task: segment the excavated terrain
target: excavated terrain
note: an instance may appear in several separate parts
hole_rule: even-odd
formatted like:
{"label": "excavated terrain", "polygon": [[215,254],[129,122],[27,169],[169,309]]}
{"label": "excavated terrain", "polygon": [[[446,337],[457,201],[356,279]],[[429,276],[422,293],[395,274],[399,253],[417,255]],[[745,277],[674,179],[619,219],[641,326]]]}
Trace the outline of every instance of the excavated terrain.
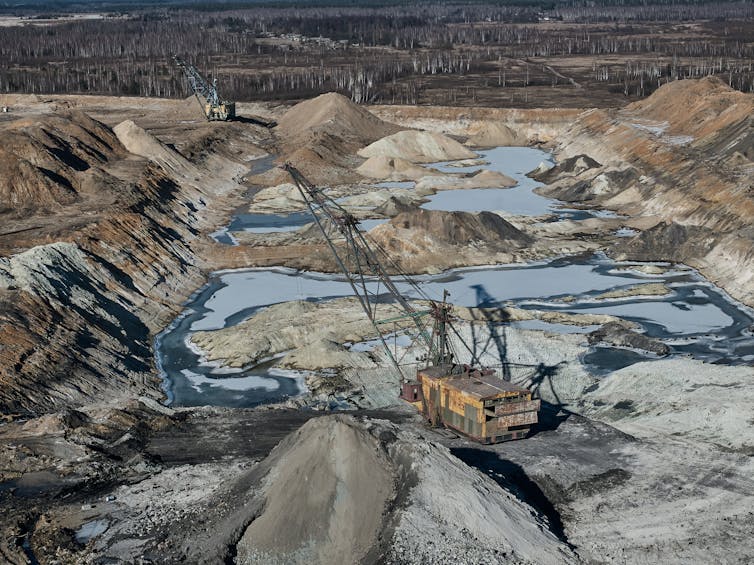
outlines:
{"label": "excavated terrain", "polygon": [[[239,104],[240,122],[208,123],[198,119],[194,101],[92,97],[12,97],[13,116],[0,123],[0,413],[0,560],[10,563],[304,563],[746,563],[754,560],[753,371],[751,364],[724,365],[672,353],[664,342],[641,332],[638,324],[610,315],[524,308],[456,308],[465,341],[484,344],[481,362],[493,361],[502,348],[516,364],[537,368],[510,375],[543,400],[542,421],[529,439],[483,447],[451,432],[428,428],[413,409],[395,399],[396,381],[381,350],[353,347],[374,335],[355,298],[288,301],[250,312],[226,327],[192,332],[186,342],[216,366],[234,371],[275,357],[280,367],[305,371],[305,393],[279,403],[250,408],[168,406],[155,355],[155,337],[180,315],[188,298],[218,269],[269,265],[335,273],[338,267],[315,225],[284,232],[228,231],[234,244],[220,243],[215,234],[235,214],[288,215],[305,207],[282,165],[288,161],[360,219],[379,220],[368,236],[406,272],[435,273],[456,267],[522,262],[604,251],[616,259],[686,263],[748,306],[754,306],[752,156],[752,96],[735,92],[715,79],[671,82],[646,99],[620,110],[533,110],[390,106],[364,108],[332,93],[290,107]],[[504,189],[516,181],[485,169],[473,149],[498,146],[547,146],[558,161],[529,173],[545,185],[536,190],[577,208],[615,211],[583,219],[432,210],[419,207],[438,192],[472,188]],[[644,353],[645,361],[596,375],[583,359],[604,343]],[[664,297],[673,290],[657,281],[595,294],[593,300]],[[428,163],[462,159],[458,172],[442,173]],[[417,181],[413,192],[377,183]],[[576,328],[571,332],[541,330],[537,323]],[[270,130],[257,124],[255,116],[279,123]]]}

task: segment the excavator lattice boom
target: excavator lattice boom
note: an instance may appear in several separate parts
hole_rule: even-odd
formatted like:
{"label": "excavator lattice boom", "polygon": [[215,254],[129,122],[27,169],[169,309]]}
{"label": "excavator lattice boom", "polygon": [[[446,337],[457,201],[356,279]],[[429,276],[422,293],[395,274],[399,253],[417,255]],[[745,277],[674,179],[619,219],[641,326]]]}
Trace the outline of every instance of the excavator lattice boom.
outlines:
{"label": "excavator lattice boom", "polygon": [[[442,302],[429,299],[418,285],[402,272],[386,253],[359,228],[359,220],[322,190],[311,183],[290,163],[283,166],[292,179],[323,235],[335,260],[374,327],[391,362],[401,377],[400,397],[414,405],[433,425],[451,428],[479,442],[492,443],[526,437],[532,424],[538,421],[539,399],[533,399],[531,391],[497,376],[494,369],[471,366],[480,360],[453,325],[452,307],[447,301],[450,293],[443,291]],[[406,351],[419,344],[427,351],[423,367],[418,368],[415,375],[408,374],[398,355],[398,347],[391,351],[389,326],[399,321],[403,323],[399,331],[406,332],[406,323],[412,323],[416,331],[410,347]],[[450,331],[466,349],[471,357],[470,364],[459,364],[451,346]],[[411,290],[429,305],[428,309],[419,310],[404,296],[399,286]],[[393,316],[381,319],[380,310],[386,308],[386,295],[392,298]],[[397,282],[380,259],[380,255],[386,261],[401,280]],[[396,304],[402,314],[394,315]],[[431,326],[425,319],[432,318]]]}
{"label": "excavator lattice boom", "polygon": [[221,99],[217,89],[217,78],[213,79],[211,83],[191,64],[186,62],[175,55],[174,60],[177,66],[182,69],[188,81],[189,85],[201,106],[205,116],[208,121],[227,121],[235,118],[235,102],[224,100]]}

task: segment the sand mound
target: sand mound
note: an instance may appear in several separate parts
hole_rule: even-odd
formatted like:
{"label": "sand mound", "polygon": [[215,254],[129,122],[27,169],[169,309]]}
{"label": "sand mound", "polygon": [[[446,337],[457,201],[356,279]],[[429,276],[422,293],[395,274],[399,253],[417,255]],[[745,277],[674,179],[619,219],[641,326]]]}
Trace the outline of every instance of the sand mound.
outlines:
{"label": "sand mound", "polygon": [[312,99],[304,101],[296,105],[286,112],[279,121],[276,130],[282,136],[289,139],[300,139],[313,132],[322,132],[334,137],[345,138],[352,140],[358,140],[363,144],[379,139],[400,129],[396,126],[384,122],[362,107],[357,105],[344,96],[336,93],[327,93]]}
{"label": "sand mound", "polygon": [[561,178],[566,175],[575,176],[591,169],[599,168],[603,165],[587,155],[581,154],[566,159],[552,167],[547,167],[542,164],[528,174],[532,178],[543,183],[550,183]]}
{"label": "sand mound", "polygon": [[499,172],[487,170],[483,170],[471,176],[455,176],[449,175],[424,177],[416,183],[415,189],[418,194],[427,194],[442,190],[466,189],[481,188],[509,188],[514,186],[518,183],[511,178]]}
{"label": "sand mound", "polygon": [[473,213],[416,209],[399,214],[387,223],[374,227],[369,233],[370,238],[386,251],[406,272],[438,272],[463,265],[476,265],[511,261],[515,259],[516,252],[531,242],[531,238],[496,214],[489,212]]}
{"label": "sand mound", "polygon": [[360,174],[366,177],[394,181],[405,181],[416,180],[433,172],[429,169],[416,165],[404,159],[382,155],[376,155],[366,160],[361,166],[356,169]]}
{"label": "sand mound", "polygon": [[573,553],[549,530],[541,515],[483,474],[463,463],[445,448],[422,438],[416,432],[379,420],[359,421],[350,416],[336,415],[312,419],[278,445],[261,466],[268,470],[262,486],[264,510],[246,529],[237,547],[237,563],[338,565],[383,562],[410,565],[433,563],[498,563],[504,555],[506,562],[551,564],[576,562]]}
{"label": "sand mound", "polygon": [[[363,108],[355,104],[345,97],[335,93],[328,93],[300,103],[286,112],[280,120],[275,130],[281,139],[282,160],[290,161],[311,181],[318,184],[341,184],[360,181],[363,177],[354,169],[360,164],[354,155],[357,149],[376,140],[400,130],[398,126],[384,122]],[[289,180],[285,172],[277,168],[258,178],[258,182],[275,184]]]}
{"label": "sand mound", "polygon": [[393,497],[393,484],[390,465],[377,439],[348,417],[314,418],[274,449],[269,457],[274,461],[264,487],[265,509],[246,530],[237,546],[239,563],[265,563],[269,565],[299,563],[327,564],[332,565],[360,563],[377,543],[387,505]]}
{"label": "sand mound", "polygon": [[99,167],[126,154],[111,130],[83,113],[76,111],[34,120],[17,120],[0,131],[0,211],[12,211],[20,215],[30,214],[36,211],[50,211],[60,206],[77,201],[81,193],[87,192],[91,185],[86,179],[93,175],[104,175]]}
{"label": "sand mound", "polygon": [[498,245],[519,245],[529,242],[530,238],[500,216],[490,212],[481,212],[477,214],[466,212],[453,212],[417,209],[413,211],[401,213],[386,224],[374,229],[383,228],[385,232],[392,228],[396,230],[412,230],[421,232],[436,242],[454,245],[467,245],[474,242],[483,242]]}
{"label": "sand mound", "polygon": [[439,133],[422,131],[402,131],[383,138],[360,150],[358,154],[363,157],[368,158],[380,156],[399,158],[416,163],[426,163],[473,158],[477,155],[453,139]]}
{"label": "sand mound", "polygon": [[176,151],[166,146],[152,135],[137,125],[131,120],[127,120],[115,126],[113,130],[122,144],[129,152],[146,158],[157,163],[168,170],[184,176],[194,176],[198,174],[192,164]]}
{"label": "sand mound", "polygon": [[374,209],[375,213],[388,217],[394,217],[401,213],[413,211],[415,208],[408,199],[398,196],[392,196],[382,204]]}
{"label": "sand mound", "polygon": [[751,95],[734,90],[717,77],[708,77],[697,80],[680,80],[671,82],[661,87],[646,99],[629,105],[626,109],[644,119],[653,120],[667,127],[670,133],[691,135],[701,137],[714,133],[731,125],[748,119],[754,112],[754,100]]}
{"label": "sand mound", "polygon": [[307,208],[302,196],[297,187],[289,182],[282,183],[262,190],[254,197],[252,204],[249,208],[249,213],[273,213],[287,211],[297,211]]}
{"label": "sand mound", "polygon": [[470,130],[470,137],[466,142],[466,146],[477,147],[517,146],[522,145],[526,145],[526,139],[519,139],[518,135],[506,125],[498,122],[481,122]]}
{"label": "sand mound", "polygon": [[679,262],[685,262],[691,259],[707,255],[713,248],[718,239],[719,234],[707,228],[699,226],[683,225],[673,222],[662,222],[642,232],[637,236],[617,242],[613,247],[612,254],[619,260],[630,260],[635,259],[644,261],[661,260]]}

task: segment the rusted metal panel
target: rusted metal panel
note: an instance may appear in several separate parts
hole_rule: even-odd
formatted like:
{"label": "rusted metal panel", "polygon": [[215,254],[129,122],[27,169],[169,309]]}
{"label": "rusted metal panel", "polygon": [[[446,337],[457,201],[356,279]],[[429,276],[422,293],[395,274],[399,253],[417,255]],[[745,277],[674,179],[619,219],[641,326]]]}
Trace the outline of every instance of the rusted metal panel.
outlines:
{"label": "rusted metal panel", "polygon": [[400,397],[405,400],[412,403],[420,402],[422,398],[421,383],[417,381],[415,382],[405,382],[402,384]]}
{"label": "rusted metal panel", "polygon": [[540,408],[540,399],[517,402],[503,402],[496,405],[494,410],[495,416],[502,416],[532,411],[537,412]]}
{"label": "rusted metal panel", "polygon": [[484,375],[479,375],[475,377],[452,377],[445,380],[445,385],[456,389],[477,400],[481,400],[526,394],[530,391],[524,388],[502,380],[494,376]]}
{"label": "rusted metal panel", "polygon": [[536,411],[526,412],[504,416],[497,418],[497,423],[499,426],[508,428],[516,426],[527,425],[537,423],[538,419],[538,415]]}
{"label": "rusted metal panel", "polygon": [[474,406],[470,404],[465,404],[464,417],[467,422],[467,425],[469,433],[481,433],[481,429],[477,430],[476,427],[481,428],[481,422],[479,416],[479,410]]}
{"label": "rusted metal panel", "polygon": [[448,404],[448,408],[457,414],[464,415],[465,411],[465,407],[467,403],[467,399],[459,391],[455,389],[450,387],[445,387],[449,394],[448,393],[449,400]]}
{"label": "rusted metal panel", "polygon": [[440,386],[431,386],[429,389],[429,393],[427,405],[428,411],[427,417],[434,426],[441,424],[441,406],[440,402],[441,398],[440,390]]}

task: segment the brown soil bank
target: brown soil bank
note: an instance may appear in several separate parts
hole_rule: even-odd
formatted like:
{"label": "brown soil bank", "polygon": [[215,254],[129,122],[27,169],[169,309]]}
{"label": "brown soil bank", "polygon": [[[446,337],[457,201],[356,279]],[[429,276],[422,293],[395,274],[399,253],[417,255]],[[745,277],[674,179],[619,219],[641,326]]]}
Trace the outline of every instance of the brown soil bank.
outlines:
{"label": "brown soil bank", "polygon": [[[448,212],[409,207],[387,223],[374,227],[367,236],[374,246],[388,254],[390,258],[386,263],[388,270],[394,270],[393,263],[403,272],[416,273],[436,273],[450,268],[529,260],[553,254],[546,244],[540,245],[529,235],[520,230],[497,214],[490,212]],[[307,238],[308,245],[301,247],[302,253],[294,256],[275,254],[280,264],[292,268],[330,272],[337,272],[339,268],[328,248],[318,243],[321,238],[319,228],[312,226],[299,234]],[[245,254],[228,254],[225,265],[236,265],[243,261],[249,261],[256,266],[268,265],[263,250],[275,251],[273,247],[257,247],[253,257]]]}
{"label": "brown soil bank", "polygon": [[[337,93],[328,93],[300,103],[289,109],[278,122],[275,132],[280,138],[280,150],[284,160],[292,163],[313,182],[355,182],[363,177],[354,171],[362,162],[355,155],[359,149],[385,136],[395,133],[403,128],[383,121],[362,107],[355,104],[347,98]],[[266,184],[271,185],[290,181],[288,174],[279,167],[259,178]]]}
{"label": "brown soil bank", "polygon": [[[55,213],[64,205],[83,201],[102,206],[112,203],[117,197],[119,186],[102,170],[101,166],[124,157],[126,152],[110,129],[79,111],[60,115],[52,115],[37,119],[25,119],[12,122],[0,131],[0,212],[14,216],[26,216],[36,213]],[[3,225],[2,232],[7,231]]]}
{"label": "brown soil bank", "polygon": [[[35,124],[27,120],[5,123],[0,134],[14,140],[4,155],[6,176],[0,186],[18,204],[1,213],[0,262],[0,412],[7,413],[38,412],[126,394],[160,396],[150,343],[151,336],[174,317],[186,295],[202,281],[201,263],[190,247],[200,231],[214,225],[213,212],[207,205],[238,186],[237,178],[248,169],[245,164],[215,155],[212,161],[212,173],[192,166],[180,155],[133,124],[119,130],[152,146],[154,159],[141,158],[129,153],[111,129],[79,112],[59,116],[48,115]],[[234,124],[224,132],[232,140],[247,147],[247,154],[262,154]]]}
{"label": "brown soil bank", "polygon": [[[751,116],[754,111],[754,96],[735,92],[716,78],[682,80],[663,86],[647,99],[617,112],[595,110],[584,112],[562,136],[557,152],[559,160],[586,154],[602,166],[560,174],[542,192],[558,198],[609,208],[629,216],[654,218],[654,223],[665,223],[666,227],[621,243],[616,249],[618,256],[639,259],[675,259],[677,254],[687,263],[699,269],[710,279],[744,302],[754,305],[754,240],[750,227],[754,218],[754,194],[751,183],[754,130],[751,126]],[[682,244],[682,250],[670,249],[678,243]]]}

